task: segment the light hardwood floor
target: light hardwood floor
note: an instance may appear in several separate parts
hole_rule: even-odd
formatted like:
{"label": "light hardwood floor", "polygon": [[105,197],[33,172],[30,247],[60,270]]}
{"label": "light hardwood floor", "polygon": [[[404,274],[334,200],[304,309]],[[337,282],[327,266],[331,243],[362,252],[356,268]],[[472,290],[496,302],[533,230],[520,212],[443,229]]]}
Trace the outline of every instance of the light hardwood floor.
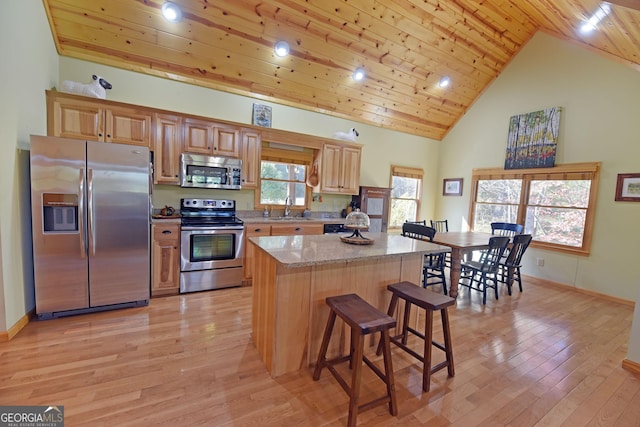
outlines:
{"label": "light hardwood floor", "polygon": [[[311,368],[271,380],[251,341],[251,288],[237,288],[154,299],[148,307],[90,314],[45,321],[32,321],[13,340],[0,344],[0,405],[64,405],[66,426],[198,426],[345,426],[348,397],[326,369],[317,383],[311,379]],[[430,393],[422,393],[420,365],[396,347],[392,347],[399,415],[393,418],[384,405],[358,415],[358,424],[364,426],[415,425],[498,426],[640,426],[640,378],[620,367],[626,357],[633,307],[526,279],[524,292],[508,296],[503,288],[498,302],[491,297],[483,307],[480,293],[462,288],[456,307],[450,309],[456,376],[448,380],[445,370],[434,374]],[[363,397],[384,392],[383,384],[367,368],[363,368]]]}

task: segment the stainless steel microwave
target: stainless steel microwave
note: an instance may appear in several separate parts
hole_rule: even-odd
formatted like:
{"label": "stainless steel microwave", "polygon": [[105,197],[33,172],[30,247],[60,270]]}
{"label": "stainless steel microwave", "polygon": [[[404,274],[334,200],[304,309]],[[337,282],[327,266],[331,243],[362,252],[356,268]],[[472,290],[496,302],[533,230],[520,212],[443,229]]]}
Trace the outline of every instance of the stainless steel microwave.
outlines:
{"label": "stainless steel microwave", "polygon": [[241,189],[241,180],[242,162],[240,159],[218,156],[210,156],[187,153],[182,153],[181,158],[180,181],[182,187],[225,189],[237,190]]}

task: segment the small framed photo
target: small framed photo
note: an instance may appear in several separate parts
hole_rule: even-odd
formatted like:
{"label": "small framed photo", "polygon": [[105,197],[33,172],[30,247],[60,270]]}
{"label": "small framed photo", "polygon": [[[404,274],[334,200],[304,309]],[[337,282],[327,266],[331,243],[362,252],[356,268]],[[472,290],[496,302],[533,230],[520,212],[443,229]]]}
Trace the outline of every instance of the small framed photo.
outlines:
{"label": "small framed photo", "polygon": [[462,196],[462,192],[463,178],[457,178],[453,179],[443,179],[443,196]]}
{"label": "small framed photo", "polygon": [[258,104],[253,103],[253,109],[252,124],[257,126],[266,127],[271,127],[272,119],[272,107],[266,105]]}
{"label": "small framed photo", "polygon": [[615,197],[615,201],[627,201],[640,202],[640,173],[630,173],[628,174],[618,174],[617,179],[617,183]]}

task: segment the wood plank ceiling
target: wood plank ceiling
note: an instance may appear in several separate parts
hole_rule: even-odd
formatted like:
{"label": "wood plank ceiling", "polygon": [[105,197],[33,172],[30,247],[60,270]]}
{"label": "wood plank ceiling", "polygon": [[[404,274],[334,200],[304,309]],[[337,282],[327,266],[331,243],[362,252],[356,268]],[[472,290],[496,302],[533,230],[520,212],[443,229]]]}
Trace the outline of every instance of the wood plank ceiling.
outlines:
{"label": "wood plank ceiling", "polygon": [[[177,23],[169,23],[160,16],[163,0],[43,0],[59,54],[293,106],[437,140],[441,140],[530,38],[539,30],[576,43],[640,70],[640,0],[614,0],[610,13],[589,36],[579,35],[577,28],[603,6],[598,0],[206,0],[173,0],[183,10],[183,19]],[[274,54],[273,47],[277,40],[285,40],[291,47],[291,54],[283,59]],[[351,74],[358,67],[364,68],[367,77],[356,83]],[[447,75],[452,82],[446,90],[438,86],[439,80]]]}

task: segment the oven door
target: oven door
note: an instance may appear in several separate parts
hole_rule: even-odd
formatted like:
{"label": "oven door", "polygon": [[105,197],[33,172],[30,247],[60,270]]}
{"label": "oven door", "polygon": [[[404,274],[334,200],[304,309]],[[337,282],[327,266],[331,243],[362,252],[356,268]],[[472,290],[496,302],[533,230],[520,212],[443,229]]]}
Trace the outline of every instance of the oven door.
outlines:
{"label": "oven door", "polygon": [[230,226],[222,226],[218,227],[181,227],[181,271],[184,272],[225,268],[242,267],[244,251],[243,246],[244,227]]}

